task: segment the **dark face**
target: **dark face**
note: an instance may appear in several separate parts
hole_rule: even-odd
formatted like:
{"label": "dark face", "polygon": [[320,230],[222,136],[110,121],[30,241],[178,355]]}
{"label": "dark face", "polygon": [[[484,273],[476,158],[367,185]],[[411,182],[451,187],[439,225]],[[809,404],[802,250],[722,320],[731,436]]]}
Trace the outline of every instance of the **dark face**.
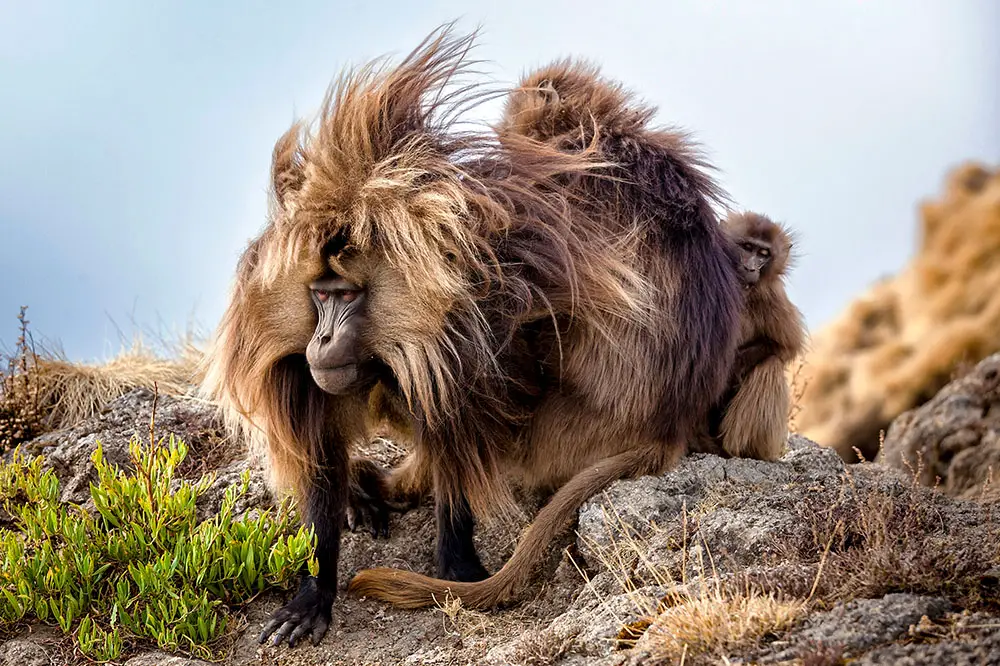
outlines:
{"label": "dark face", "polygon": [[313,379],[323,391],[333,394],[343,394],[362,383],[371,355],[363,351],[361,334],[367,322],[366,291],[361,287],[339,276],[328,276],[313,282],[310,286],[312,299],[317,309],[318,319],[314,335],[306,350],[306,356]]}
{"label": "dark face", "polygon": [[746,285],[755,285],[760,280],[761,276],[766,274],[772,260],[772,254],[768,244],[752,239],[744,239],[739,242],[740,256],[740,277]]}

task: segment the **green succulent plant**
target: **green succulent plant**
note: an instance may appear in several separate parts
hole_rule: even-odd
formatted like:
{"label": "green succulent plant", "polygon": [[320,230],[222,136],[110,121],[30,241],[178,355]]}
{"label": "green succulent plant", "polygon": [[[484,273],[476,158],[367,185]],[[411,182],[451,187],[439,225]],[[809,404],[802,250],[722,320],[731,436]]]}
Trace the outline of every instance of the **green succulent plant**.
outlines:
{"label": "green succulent plant", "polygon": [[212,644],[225,634],[232,610],[270,586],[287,587],[304,565],[313,566],[314,534],[298,525],[293,506],[286,499],[274,509],[257,510],[238,515],[235,507],[248,490],[251,476],[245,471],[239,483],[227,488],[218,514],[199,521],[196,503],[214,479],[206,475],[196,482],[174,479],[174,472],[188,452],[183,441],[172,436],[155,444],[144,444],[136,437],[128,444],[132,470],[124,470],[106,460],[100,442],[92,455],[98,480],[89,487],[94,509],[60,502],[60,483],[52,471],[43,469],[41,456],[29,459],[16,449],[10,462],[0,463],[0,628],[31,620],[58,625],[65,633],[72,633],[81,652],[96,661],[116,660],[133,646],[152,641],[161,649],[213,658]]}

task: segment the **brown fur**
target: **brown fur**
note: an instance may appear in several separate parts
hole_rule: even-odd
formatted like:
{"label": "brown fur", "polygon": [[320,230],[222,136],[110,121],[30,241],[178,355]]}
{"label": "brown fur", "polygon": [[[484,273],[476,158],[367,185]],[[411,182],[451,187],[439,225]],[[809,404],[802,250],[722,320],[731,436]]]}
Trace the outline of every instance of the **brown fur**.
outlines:
{"label": "brown fur", "polygon": [[598,493],[612,480],[656,472],[671,467],[683,451],[679,446],[661,452],[639,449],[627,450],[583,467],[550,498],[521,537],[511,557],[497,573],[484,581],[470,582],[445,581],[407,571],[388,568],[376,568],[362,571],[351,581],[350,588],[354,594],[386,600],[402,608],[421,608],[445,599],[449,594],[462,600],[464,606],[470,608],[489,608],[514,598],[544,555],[550,543],[566,526],[570,518],[586,500]]}
{"label": "brown fur", "polygon": [[[504,119],[493,134],[458,133],[443,117],[469,100],[468,89],[454,87],[472,38],[453,39],[445,29],[393,68],[366,67],[342,77],[328,97],[315,134],[294,127],[275,146],[272,220],[241,261],[236,286],[212,353],[206,388],[222,402],[232,422],[266,443],[276,483],[308,493],[319,453],[332,443],[345,449],[370,429],[369,407],[412,441],[413,454],[395,474],[395,488],[414,494],[428,487],[448,507],[465,497],[478,519],[508,510],[511,478],[555,492],[500,573],[480,582],[460,584],[382,568],[362,572],[351,582],[350,591],[409,607],[430,605],[450,588],[469,606],[492,607],[516,594],[555,533],[564,528],[581,503],[614,478],[666,470],[725,387],[736,345],[741,297],[732,257],[710,205],[722,194],[699,168],[704,165],[682,135],[647,127],[653,112],[587,67],[563,62],[530,76],[510,98]],[[368,327],[363,344],[388,369],[373,391],[362,396],[327,396],[312,385],[302,355],[317,320],[305,286],[327,268],[368,289]]]}
{"label": "brown fur", "polygon": [[709,424],[708,445],[703,441],[695,450],[720,450],[731,456],[775,460],[782,454],[787,439],[790,395],[785,366],[803,351],[806,338],[805,326],[801,313],[787,297],[783,280],[791,264],[792,238],[786,230],[765,216],[749,212],[729,214],[722,225],[730,239],[737,245],[748,240],[755,240],[766,245],[771,253],[771,259],[762,269],[757,283],[746,285],[746,301],[741,323],[741,337],[730,385],[721,404],[713,412],[713,418],[722,420]]}

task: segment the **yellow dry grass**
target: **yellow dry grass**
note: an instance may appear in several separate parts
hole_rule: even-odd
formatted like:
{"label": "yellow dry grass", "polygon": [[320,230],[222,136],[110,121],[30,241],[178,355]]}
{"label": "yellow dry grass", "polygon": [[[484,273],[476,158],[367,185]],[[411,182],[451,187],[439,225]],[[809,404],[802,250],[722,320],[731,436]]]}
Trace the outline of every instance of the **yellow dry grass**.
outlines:
{"label": "yellow dry grass", "polygon": [[974,363],[1000,349],[1000,241],[1000,169],[970,162],[949,172],[942,197],[920,204],[920,245],[913,259],[895,277],[883,279],[851,304],[843,314],[812,336],[812,348],[806,357],[807,375],[795,419],[802,435],[836,449],[847,460],[856,460],[852,447],[859,447],[869,460],[877,453],[877,436],[896,416],[927,401],[944,386],[963,363]]}
{"label": "yellow dry grass", "polygon": [[789,364],[786,373],[789,384],[791,397],[788,418],[788,429],[790,433],[798,432],[798,417],[801,411],[803,395],[809,382],[809,378],[804,357],[800,356]]}
{"label": "yellow dry grass", "polygon": [[696,595],[683,595],[678,604],[663,610],[651,623],[642,639],[643,646],[656,658],[677,661],[697,655],[723,656],[756,643],[764,636],[790,629],[805,612],[806,602],[802,600],[780,600],[771,595],[763,595],[750,592],[744,596],[725,595],[717,586],[709,586]]}
{"label": "yellow dry grass", "polygon": [[180,396],[191,393],[199,377],[202,354],[191,332],[173,343],[161,338],[155,348],[137,337],[117,355],[106,362],[89,364],[69,361],[58,349],[37,345],[29,329],[26,308],[22,308],[18,318],[20,330],[14,350],[0,357],[5,367],[0,369],[0,451],[14,447],[49,430],[68,427],[95,415],[110,401],[136,388],[156,389],[160,394]]}
{"label": "yellow dry grass", "polygon": [[433,609],[443,615],[447,620],[449,626],[444,627],[446,632],[450,631],[463,638],[467,638],[473,635],[486,633],[492,625],[491,617],[485,613],[464,607],[460,598],[453,596],[449,593],[444,599],[439,600]]}
{"label": "yellow dry grass", "polygon": [[140,339],[136,339],[131,345],[106,362],[92,364],[74,363],[58,355],[44,352],[39,354],[33,370],[40,404],[47,414],[46,423],[48,427],[56,429],[69,426],[94,415],[111,400],[137,388],[157,389],[160,394],[183,395],[190,392],[196,379],[197,365],[202,353],[190,340],[178,344],[175,357],[160,356]]}
{"label": "yellow dry grass", "polygon": [[[664,528],[651,523],[644,526],[642,536],[624,520],[616,509],[605,503],[604,512],[605,524],[616,528],[608,530],[609,544],[588,543],[605,570],[611,572],[620,587],[632,602],[638,619],[618,618],[622,628],[618,636],[619,647],[637,646],[660,660],[675,663],[696,663],[705,659],[725,658],[729,655],[756,646],[764,637],[791,629],[807,611],[809,599],[788,599],[747,587],[739,588],[724,585],[714,566],[706,542],[691,550],[698,553],[698,562],[689,562],[688,516],[685,510],[682,519],[682,529],[678,542],[681,559],[679,571],[673,571],[649,555],[649,539]],[[667,587],[667,593],[654,600],[648,594],[647,586]]]}

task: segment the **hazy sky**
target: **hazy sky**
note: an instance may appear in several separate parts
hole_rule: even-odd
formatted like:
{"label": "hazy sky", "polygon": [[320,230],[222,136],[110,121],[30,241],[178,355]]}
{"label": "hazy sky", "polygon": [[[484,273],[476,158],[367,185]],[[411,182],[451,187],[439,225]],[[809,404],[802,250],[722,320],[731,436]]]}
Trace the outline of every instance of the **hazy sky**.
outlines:
{"label": "hazy sky", "polygon": [[768,213],[798,230],[801,257],[790,279],[791,294],[813,327],[822,325],[877,277],[897,270],[910,257],[916,238],[916,204],[939,193],[945,171],[970,157],[1000,163],[1000,1],[982,0],[592,1],[419,1],[377,2],[211,0],[0,0],[0,341],[13,344],[18,305],[27,304],[35,333],[60,342],[72,359],[109,357],[138,326],[168,334],[192,323],[211,329],[222,312],[238,255],[265,222],[267,176],[272,144],[297,115],[312,114],[339,69],[385,53],[403,55],[437,24],[459,17],[461,29],[484,26],[478,52],[501,82],[513,83],[524,70],[563,55],[587,56],[660,108],[659,121],[682,125],[706,145],[724,186],[741,206]]}

